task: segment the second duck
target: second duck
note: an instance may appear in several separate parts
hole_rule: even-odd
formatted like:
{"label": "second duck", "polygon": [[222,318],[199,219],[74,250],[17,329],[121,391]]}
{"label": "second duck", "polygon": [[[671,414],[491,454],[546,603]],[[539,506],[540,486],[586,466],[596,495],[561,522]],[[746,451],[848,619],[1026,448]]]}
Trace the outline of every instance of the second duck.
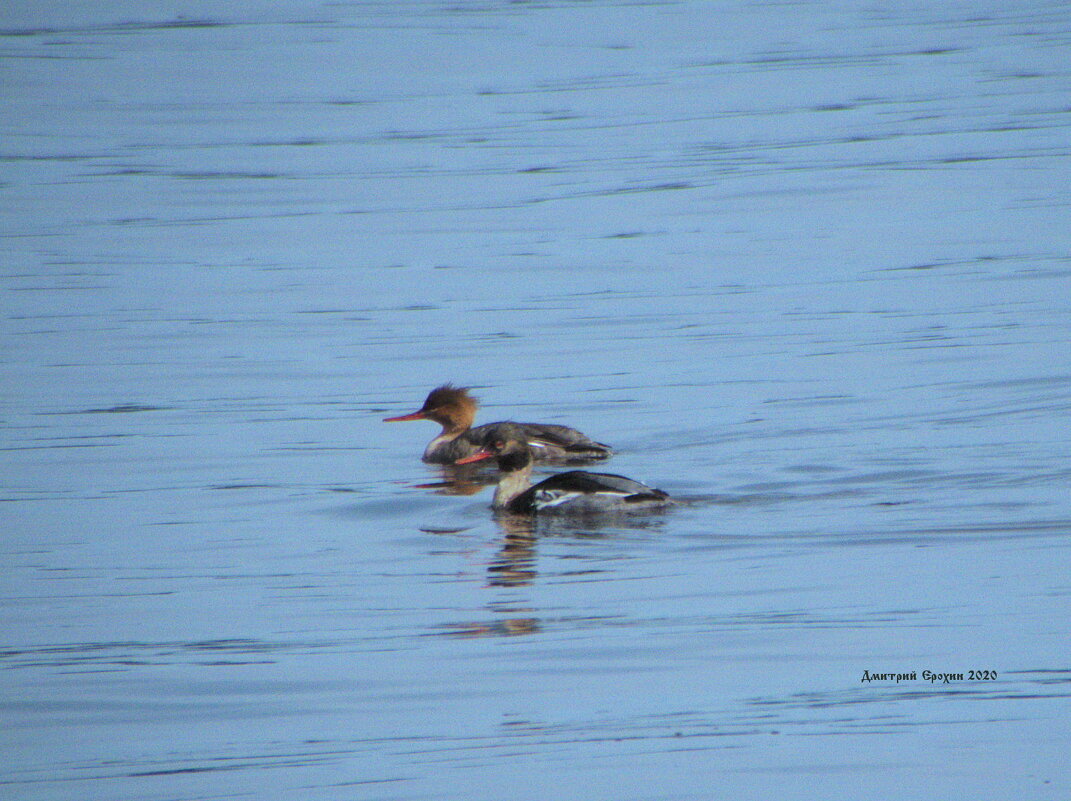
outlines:
{"label": "second duck", "polygon": [[471,455],[457,460],[458,465],[495,457],[501,474],[491,506],[497,510],[521,514],[582,514],[635,512],[662,508],[674,503],[667,493],[619,475],[576,470],[556,474],[536,484],[531,484],[533,454],[519,426],[507,423],[500,425],[486,440],[483,448]]}

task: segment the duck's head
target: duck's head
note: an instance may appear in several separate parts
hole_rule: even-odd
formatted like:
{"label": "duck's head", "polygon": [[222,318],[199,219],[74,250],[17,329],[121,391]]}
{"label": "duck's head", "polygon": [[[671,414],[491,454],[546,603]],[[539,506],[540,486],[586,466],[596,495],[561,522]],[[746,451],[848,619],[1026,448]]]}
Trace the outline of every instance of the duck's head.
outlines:
{"label": "duck's head", "polygon": [[485,436],[480,450],[455,462],[457,464],[467,464],[495,457],[499,469],[503,472],[516,472],[530,467],[533,461],[531,451],[522,431],[514,424],[504,423],[492,427]]}
{"label": "duck's head", "polygon": [[450,384],[445,384],[431,391],[420,409],[407,415],[385,418],[384,422],[392,422],[428,419],[437,422],[447,431],[464,430],[472,426],[478,404],[476,399],[471,396],[466,388],[456,387]]}

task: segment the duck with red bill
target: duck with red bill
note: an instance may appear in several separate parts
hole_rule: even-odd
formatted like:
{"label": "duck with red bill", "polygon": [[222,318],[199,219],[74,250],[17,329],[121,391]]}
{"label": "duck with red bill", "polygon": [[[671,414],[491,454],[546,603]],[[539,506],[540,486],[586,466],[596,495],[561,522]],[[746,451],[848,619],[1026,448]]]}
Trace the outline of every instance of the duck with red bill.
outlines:
{"label": "duck with red bill", "polygon": [[467,464],[495,457],[500,474],[492,504],[493,509],[519,514],[571,514],[630,513],[662,509],[674,503],[667,493],[620,475],[575,470],[554,475],[536,484],[531,484],[533,454],[519,426],[504,423],[477,452],[456,460],[456,464]]}
{"label": "duck with red bill", "polygon": [[554,424],[497,422],[473,427],[478,402],[466,389],[446,384],[431,391],[420,409],[408,414],[385,418],[385,422],[429,420],[439,423],[443,429],[427,446],[422,457],[425,462],[437,464],[452,464],[481,450],[484,442],[495,435],[501,426],[512,425],[519,429],[529,446],[535,461],[564,464],[579,464],[608,459],[613,450],[605,444],[594,441],[576,429]]}

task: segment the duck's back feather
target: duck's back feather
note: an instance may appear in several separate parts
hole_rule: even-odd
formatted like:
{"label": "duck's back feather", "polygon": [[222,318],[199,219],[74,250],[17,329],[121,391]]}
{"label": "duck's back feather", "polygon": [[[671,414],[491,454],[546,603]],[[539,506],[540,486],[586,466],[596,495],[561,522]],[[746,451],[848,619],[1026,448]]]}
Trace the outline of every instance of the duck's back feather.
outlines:
{"label": "duck's back feather", "polygon": [[582,462],[608,459],[613,452],[610,446],[594,441],[578,430],[563,425],[535,423],[513,423],[504,421],[481,425],[466,431],[463,437],[476,445],[483,446],[493,438],[501,435],[504,426],[511,426],[522,432],[532,453],[533,459],[540,462]]}
{"label": "duck's back feather", "polygon": [[666,493],[620,475],[576,470],[554,475],[528,489],[509,502],[508,507],[511,512],[526,513],[564,511],[573,512],[626,511],[667,504],[669,499]]}

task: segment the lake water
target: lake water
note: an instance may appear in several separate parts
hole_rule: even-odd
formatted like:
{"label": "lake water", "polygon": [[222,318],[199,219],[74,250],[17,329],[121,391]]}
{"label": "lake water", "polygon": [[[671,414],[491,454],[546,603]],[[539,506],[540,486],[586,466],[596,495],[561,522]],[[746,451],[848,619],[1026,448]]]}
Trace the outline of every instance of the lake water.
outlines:
{"label": "lake water", "polygon": [[[1065,2],[506,2],[6,3],[0,10],[0,271],[3,290],[0,420],[2,796],[20,799],[710,799],[1067,798],[1071,792],[1071,625],[1071,10]],[[506,418],[573,424],[619,451],[607,466],[686,500],[663,516],[523,526],[493,518],[481,483],[450,486],[419,458],[434,424],[383,424],[447,380],[474,388],[484,422]]]}

